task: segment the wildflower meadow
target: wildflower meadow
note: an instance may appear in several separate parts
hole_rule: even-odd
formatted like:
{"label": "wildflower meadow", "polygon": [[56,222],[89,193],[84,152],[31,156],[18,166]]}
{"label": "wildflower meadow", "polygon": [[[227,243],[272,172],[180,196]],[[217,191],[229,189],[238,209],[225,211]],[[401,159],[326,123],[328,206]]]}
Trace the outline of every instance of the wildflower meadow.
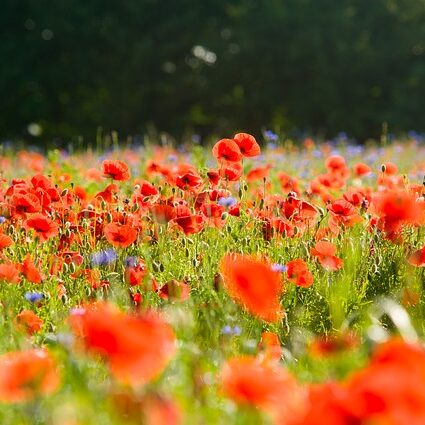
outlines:
{"label": "wildflower meadow", "polygon": [[312,139],[290,140],[267,130],[259,140],[244,132],[213,140],[210,146],[146,141],[141,146],[119,145],[41,153],[2,146],[0,153],[0,425],[88,425],[143,424],[147,425],[224,424],[329,425],[425,425],[425,142],[418,134],[358,146],[344,137],[323,144]]}

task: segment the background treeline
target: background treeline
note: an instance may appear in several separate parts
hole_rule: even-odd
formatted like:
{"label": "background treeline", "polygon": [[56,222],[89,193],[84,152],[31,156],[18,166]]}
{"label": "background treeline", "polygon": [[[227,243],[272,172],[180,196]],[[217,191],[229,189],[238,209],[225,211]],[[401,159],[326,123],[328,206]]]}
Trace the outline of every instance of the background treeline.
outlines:
{"label": "background treeline", "polygon": [[[39,124],[44,132],[39,140],[57,137],[63,139],[78,135],[94,139],[98,125],[107,130],[117,130],[121,136],[141,133],[151,126],[178,136],[187,133],[230,135],[234,131],[242,129],[258,134],[261,128],[308,131],[328,137],[344,131],[360,140],[380,135],[383,122],[388,122],[390,131],[425,130],[425,0],[80,0],[2,0],[0,18],[0,139],[27,137],[29,123]],[[37,134],[39,129],[32,126],[30,133]]]}

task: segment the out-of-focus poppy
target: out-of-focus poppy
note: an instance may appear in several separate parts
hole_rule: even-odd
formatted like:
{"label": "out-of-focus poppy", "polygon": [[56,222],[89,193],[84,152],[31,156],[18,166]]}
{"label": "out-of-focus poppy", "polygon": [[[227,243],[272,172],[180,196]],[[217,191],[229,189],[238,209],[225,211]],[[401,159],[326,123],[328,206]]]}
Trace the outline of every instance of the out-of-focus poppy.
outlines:
{"label": "out-of-focus poppy", "polygon": [[114,223],[109,223],[104,227],[103,231],[107,241],[113,245],[121,248],[125,248],[132,244],[137,238],[137,230],[133,227],[129,225],[121,225]]}
{"label": "out-of-focus poppy", "polygon": [[33,311],[29,310],[24,310],[16,316],[16,320],[15,320],[17,328],[22,330],[29,335],[32,335],[42,329],[43,322]]}
{"label": "out-of-focus poppy", "polygon": [[411,254],[408,258],[408,263],[417,267],[425,267],[425,246],[418,250],[417,250]]}
{"label": "out-of-focus poppy", "polygon": [[3,233],[0,233],[0,251],[5,248],[9,247],[9,246],[13,245],[13,240],[8,236]]}
{"label": "out-of-focus poppy", "polygon": [[252,182],[257,180],[261,180],[267,178],[269,175],[271,165],[265,165],[267,166],[253,168],[247,173],[246,178],[248,182]]}
{"label": "out-of-focus poppy", "polygon": [[238,302],[251,313],[266,321],[275,322],[281,318],[283,314],[280,304],[280,296],[283,290],[282,280],[280,274],[272,269],[271,265],[254,257],[249,255],[228,253],[224,256],[220,263],[220,271],[223,277],[225,288],[232,298]]}
{"label": "out-of-focus poppy", "polygon": [[417,224],[421,217],[421,213],[422,213],[420,204],[416,202],[415,196],[403,190],[393,190],[375,195],[372,200],[372,207],[379,217],[378,226],[380,229],[387,233],[390,238],[401,230],[402,225],[412,225]]}
{"label": "out-of-focus poppy", "polygon": [[155,378],[161,373],[175,353],[175,337],[171,328],[157,313],[152,311],[137,315],[126,314],[107,304],[99,304],[83,310],[78,310],[72,314],[69,319],[73,332],[79,337],[84,347],[91,353],[100,355],[105,358],[112,374],[118,381],[133,385],[141,385]]}
{"label": "out-of-focus poppy", "polygon": [[366,164],[359,162],[361,163],[356,163],[353,168],[355,175],[359,177],[362,177],[371,173],[371,168]]}
{"label": "out-of-focus poppy", "polygon": [[5,281],[9,283],[19,283],[20,281],[20,269],[19,265],[18,265],[11,263],[2,263],[4,264],[0,264],[0,282]]}
{"label": "out-of-focus poppy", "polygon": [[0,356],[0,401],[8,403],[12,403],[28,401],[40,396],[53,394],[58,388],[60,383],[60,376],[54,360],[46,350],[40,349],[32,349],[34,350],[10,352]]}
{"label": "out-of-focus poppy", "polygon": [[263,356],[265,361],[277,362],[281,360],[283,353],[283,351],[279,341],[278,334],[268,331],[264,331],[261,336],[261,340],[259,344],[259,347],[262,351]]}
{"label": "out-of-focus poppy", "polygon": [[42,282],[43,278],[40,272],[36,266],[34,264],[31,259],[30,255],[28,254],[24,259],[21,266],[21,272],[25,277],[28,281],[32,282],[37,284]]}
{"label": "out-of-focus poppy", "polygon": [[174,301],[183,301],[188,299],[190,294],[190,286],[186,282],[182,281],[177,281],[176,279],[172,279],[163,285],[158,291],[159,295],[162,299]]}
{"label": "out-of-focus poppy", "polygon": [[343,264],[343,260],[335,256],[336,252],[336,247],[332,243],[325,241],[320,241],[316,243],[315,247],[310,250],[311,254],[317,257],[320,263],[325,269],[334,271],[342,268]]}
{"label": "out-of-focus poppy", "polygon": [[359,345],[359,339],[354,333],[350,332],[344,332],[342,333],[337,333],[329,335],[321,336],[316,337],[312,342],[309,347],[309,352],[314,356],[321,357],[325,357],[331,355],[338,354],[347,350],[353,349]]}
{"label": "out-of-focus poppy", "polygon": [[305,402],[305,396],[303,390],[289,373],[276,362],[265,361],[251,356],[241,356],[230,359],[226,362],[222,370],[221,377],[221,389],[224,395],[230,398],[235,402],[240,405],[250,406],[258,408],[267,413],[271,416],[272,423],[282,425],[293,425],[295,419],[299,418],[304,410]]}
{"label": "out-of-focus poppy", "polygon": [[127,164],[122,161],[118,160],[106,160],[102,162],[102,172],[105,176],[117,181],[125,181],[129,179],[130,175],[129,170]]}
{"label": "out-of-focus poppy", "polygon": [[310,287],[313,283],[314,279],[312,273],[308,269],[307,265],[304,260],[300,259],[296,259],[287,263],[287,276],[290,281],[298,286],[306,288]]}

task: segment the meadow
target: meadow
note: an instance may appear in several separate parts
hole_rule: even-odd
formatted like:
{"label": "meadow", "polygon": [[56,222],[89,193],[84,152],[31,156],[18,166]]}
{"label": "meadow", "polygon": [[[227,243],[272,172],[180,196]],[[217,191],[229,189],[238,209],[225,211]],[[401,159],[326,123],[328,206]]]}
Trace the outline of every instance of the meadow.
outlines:
{"label": "meadow", "polygon": [[207,146],[146,143],[139,147],[119,147],[40,153],[3,148],[0,157],[0,421],[3,425],[164,424],[392,425],[425,423],[425,271],[425,144],[419,136],[358,146],[345,139],[320,144],[311,139],[292,141],[267,131],[261,141],[243,132]]}

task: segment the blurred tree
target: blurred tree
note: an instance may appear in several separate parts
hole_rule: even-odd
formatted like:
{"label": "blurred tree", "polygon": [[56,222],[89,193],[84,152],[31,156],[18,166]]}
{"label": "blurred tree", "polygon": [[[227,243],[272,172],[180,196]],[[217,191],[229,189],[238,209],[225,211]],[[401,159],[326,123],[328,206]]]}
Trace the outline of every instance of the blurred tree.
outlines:
{"label": "blurred tree", "polygon": [[0,137],[27,136],[29,123],[39,123],[44,130],[42,139],[56,137],[64,139],[80,134],[93,138],[98,126],[116,130],[122,135],[140,133],[150,124],[176,135],[191,131],[207,134],[214,132],[224,135],[243,129],[254,132],[265,126],[286,130],[299,129],[331,135],[343,130],[361,139],[379,134],[383,121],[388,122],[392,131],[425,130],[425,0],[419,0],[253,0],[124,0],[120,2],[109,0],[3,0],[0,18],[0,52],[3,62],[0,72]]}

